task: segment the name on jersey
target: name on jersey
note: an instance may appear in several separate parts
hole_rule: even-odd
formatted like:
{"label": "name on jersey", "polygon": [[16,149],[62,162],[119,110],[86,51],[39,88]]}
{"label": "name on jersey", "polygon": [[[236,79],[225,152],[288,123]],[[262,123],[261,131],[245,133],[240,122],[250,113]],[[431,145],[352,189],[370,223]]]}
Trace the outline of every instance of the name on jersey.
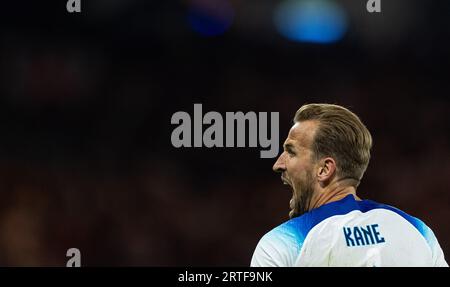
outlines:
{"label": "name on jersey", "polygon": [[346,243],[347,247],[372,245],[382,243],[386,241],[382,236],[379,230],[379,224],[371,224],[373,225],[368,225],[364,227],[360,226],[348,227],[343,227],[344,236],[345,236]]}

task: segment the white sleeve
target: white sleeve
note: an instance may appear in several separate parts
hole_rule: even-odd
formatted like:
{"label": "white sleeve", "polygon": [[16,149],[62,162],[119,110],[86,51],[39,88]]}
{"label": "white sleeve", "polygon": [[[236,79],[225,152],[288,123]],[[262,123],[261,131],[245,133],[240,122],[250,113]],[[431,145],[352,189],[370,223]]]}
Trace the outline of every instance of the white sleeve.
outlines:
{"label": "white sleeve", "polygon": [[433,250],[434,264],[435,267],[449,267],[449,266],[444,257],[443,251],[442,250],[438,243],[435,248],[435,250]]}
{"label": "white sleeve", "polygon": [[297,252],[298,248],[296,248],[291,239],[287,237],[281,236],[274,236],[269,233],[262,237],[255,249],[251,262],[250,267],[289,267],[293,266],[296,259]]}
{"label": "white sleeve", "polygon": [[432,240],[431,241],[432,246],[431,247],[432,251],[432,255],[433,265],[435,267],[449,267],[449,266],[444,257],[444,255],[443,251],[438,242],[432,230],[428,227],[428,231]]}

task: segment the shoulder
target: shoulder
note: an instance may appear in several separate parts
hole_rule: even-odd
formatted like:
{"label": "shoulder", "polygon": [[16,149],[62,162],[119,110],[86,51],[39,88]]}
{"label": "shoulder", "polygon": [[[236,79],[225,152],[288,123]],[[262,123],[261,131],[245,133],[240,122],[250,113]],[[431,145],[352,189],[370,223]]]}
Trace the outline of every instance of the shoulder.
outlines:
{"label": "shoulder", "polygon": [[276,227],[267,233],[262,237],[257,245],[252,258],[251,265],[260,267],[267,266],[293,266],[295,263],[300,253],[306,237],[313,227],[327,218],[336,214],[338,204],[333,204],[325,207],[316,209],[301,216],[289,220]]}
{"label": "shoulder", "polygon": [[259,241],[254,252],[251,263],[251,266],[258,267],[285,267],[293,265],[299,253],[308,230],[305,227],[305,215],[290,220],[276,227],[264,235]]}
{"label": "shoulder", "polygon": [[396,208],[390,207],[392,211],[397,213],[410,223],[420,233],[427,243],[431,251],[432,257],[433,266],[448,267],[448,265],[445,260],[443,252],[437,239],[434,233],[430,227],[424,222],[420,219],[404,212]]}
{"label": "shoulder", "polygon": [[367,211],[379,209],[386,210],[391,212],[395,214],[400,218],[407,222],[415,228],[422,236],[427,242],[430,247],[436,244],[436,238],[434,234],[430,228],[420,219],[405,212],[395,207],[385,204],[383,204],[368,200],[365,200],[361,205],[363,211]]}
{"label": "shoulder", "polygon": [[413,229],[417,231],[427,244],[431,253],[432,259],[434,266],[448,266],[444,258],[443,252],[433,231],[425,222],[420,219],[405,212],[395,207],[389,205],[383,204],[368,200],[361,203],[361,210],[364,212],[381,209],[382,210],[386,210],[398,216],[395,216],[405,223],[413,227]]}

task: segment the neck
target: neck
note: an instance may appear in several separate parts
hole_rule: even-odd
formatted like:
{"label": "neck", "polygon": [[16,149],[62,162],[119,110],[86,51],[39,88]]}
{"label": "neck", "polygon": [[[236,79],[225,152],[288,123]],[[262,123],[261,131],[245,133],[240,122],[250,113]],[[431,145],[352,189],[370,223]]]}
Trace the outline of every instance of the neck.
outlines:
{"label": "neck", "polygon": [[318,192],[312,197],[309,210],[317,208],[325,204],[336,201],[340,200],[349,195],[353,195],[356,200],[361,200],[356,194],[356,190],[355,186],[353,186],[349,180],[341,180],[332,183]]}

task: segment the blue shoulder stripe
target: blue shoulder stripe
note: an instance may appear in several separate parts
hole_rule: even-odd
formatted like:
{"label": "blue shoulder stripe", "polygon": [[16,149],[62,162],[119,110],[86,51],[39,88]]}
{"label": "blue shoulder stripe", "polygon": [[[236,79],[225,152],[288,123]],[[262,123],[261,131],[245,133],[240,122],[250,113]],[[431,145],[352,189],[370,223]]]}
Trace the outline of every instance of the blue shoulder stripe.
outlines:
{"label": "blue shoulder stripe", "polygon": [[396,213],[402,217],[406,220],[418,230],[420,234],[424,237],[431,249],[435,243],[435,239],[434,235],[431,230],[424,222],[417,218],[410,215],[399,209],[392,206],[377,203],[373,201],[369,200],[365,200],[359,203],[361,207],[360,211],[365,212],[374,209],[384,209],[392,211]]}

